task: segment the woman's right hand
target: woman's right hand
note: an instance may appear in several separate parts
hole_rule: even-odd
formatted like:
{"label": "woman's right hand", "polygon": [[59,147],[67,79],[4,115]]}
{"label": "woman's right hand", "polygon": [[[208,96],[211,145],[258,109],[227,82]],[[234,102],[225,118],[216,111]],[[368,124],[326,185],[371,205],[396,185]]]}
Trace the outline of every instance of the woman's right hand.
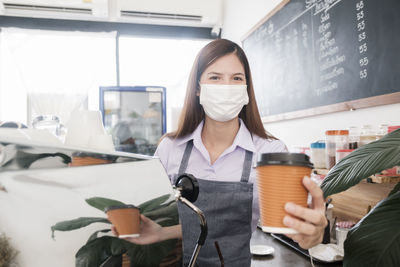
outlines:
{"label": "woman's right hand", "polygon": [[[136,244],[141,245],[150,244],[162,241],[163,240],[162,235],[163,237],[163,227],[158,224],[150,219],[143,215],[139,215],[141,216],[140,230],[139,234],[141,235],[137,237],[131,237],[123,238],[123,239],[133,243]],[[113,224],[111,227],[112,232],[115,236],[119,236],[115,226]]]}

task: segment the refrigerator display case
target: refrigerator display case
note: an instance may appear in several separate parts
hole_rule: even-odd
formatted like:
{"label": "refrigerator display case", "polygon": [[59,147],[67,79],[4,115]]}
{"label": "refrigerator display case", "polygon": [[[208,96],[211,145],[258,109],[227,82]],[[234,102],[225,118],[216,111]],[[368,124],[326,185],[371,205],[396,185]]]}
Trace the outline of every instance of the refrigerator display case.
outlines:
{"label": "refrigerator display case", "polygon": [[113,136],[113,140],[116,150],[121,151],[147,155],[153,155],[156,149],[159,140],[166,131],[166,88],[158,86],[120,86],[118,87],[100,87],[99,95],[100,105],[100,109],[102,113],[104,126],[107,132]]}

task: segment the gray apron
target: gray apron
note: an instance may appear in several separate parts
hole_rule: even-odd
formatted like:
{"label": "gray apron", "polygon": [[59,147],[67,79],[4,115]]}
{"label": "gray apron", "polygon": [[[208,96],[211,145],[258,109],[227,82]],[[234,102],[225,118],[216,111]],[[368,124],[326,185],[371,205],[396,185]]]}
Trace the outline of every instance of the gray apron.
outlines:
{"label": "gray apron", "polygon": [[[253,153],[246,150],[245,159],[243,165],[243,170],[240,182],[229,182],[213,181],[198,179],[199,187],[199,195],[197,200],[194,204],[204,212],[208,227],[208,234],[204,245],[201,249],[197,261],[197,266],[202,267],[221,266],[219,257],[214,242],[217,241],[224,259],[225,266],[240,267],[250,266],[251,262],[250,246],[252,214],[253,184],[248,183],[252,164],[252,159]],[[182,204],[178,203],[179,214],[182,226],[183,240],[183,262],[186,267],[189,262],[200,233],[199,218],[194,212]],[[185,173],[193,146],[193,140],[188,142],[184,152],[179,170],[178,176]]]}

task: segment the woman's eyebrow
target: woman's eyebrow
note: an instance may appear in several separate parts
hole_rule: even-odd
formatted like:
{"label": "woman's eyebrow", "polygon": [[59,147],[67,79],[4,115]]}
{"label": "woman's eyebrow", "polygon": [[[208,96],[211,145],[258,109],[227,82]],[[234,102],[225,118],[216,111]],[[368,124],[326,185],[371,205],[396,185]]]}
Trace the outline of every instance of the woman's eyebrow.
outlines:
{"label": "woman's eyebrow", "polygon": [[[207,73],[207,75],[222,75],[222,73],[214,72],[211,72]],[[240,75],[245,76],[243,73],[239,72],[238,73],[234,73],[232,74],[233,76]]]}
{"label": "woman's eyebrow", "polygon": [[223,75],[221,73],[215,72],[210,72],[206,74],[210,75]]}

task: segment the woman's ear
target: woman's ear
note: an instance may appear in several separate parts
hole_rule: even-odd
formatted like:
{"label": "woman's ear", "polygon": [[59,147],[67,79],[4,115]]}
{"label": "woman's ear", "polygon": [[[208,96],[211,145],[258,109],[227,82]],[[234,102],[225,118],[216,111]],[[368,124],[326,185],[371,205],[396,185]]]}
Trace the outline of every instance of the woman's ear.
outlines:
{"label": "woman's ear", "polygon": [[198,81],[198,85],[196,91],[196,96],[200,97],[198,96],[200,96],[201,85],[200,81]]}

